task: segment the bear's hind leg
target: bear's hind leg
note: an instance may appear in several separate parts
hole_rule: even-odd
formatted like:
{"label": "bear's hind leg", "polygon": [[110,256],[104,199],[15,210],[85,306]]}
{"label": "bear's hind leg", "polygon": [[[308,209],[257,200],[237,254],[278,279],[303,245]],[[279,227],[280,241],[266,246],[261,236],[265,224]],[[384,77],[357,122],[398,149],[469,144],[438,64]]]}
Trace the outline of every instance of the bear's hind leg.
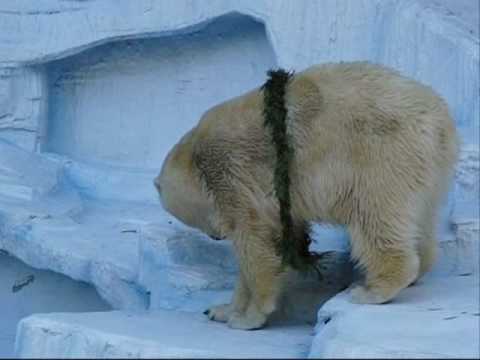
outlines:
{"label": "bear's hind leg", "polygon": [[430,186],[424,196],[424,200],[420,205],[420,212],[417,224],[419,236],[417,246],[420,259],[420,267],[417,279],[421,277],[427,272],[431,270],[436,260],[438,250],[437,233],[436,228],[442,202],[447,200],[447,194],[450,186],[451,176],[451,170],[448,168],[439,174],[430,182]]}
{"label": "bear's hind leg", "polygon": [[350,292],[351,301],[357,303],[373,303],[378,304],[387,302],[394,298],[400,291],[408,286],[416,279],[419,269],[419,259],[411,233],[407,227],[392,223],[387,225],[383,222],[378,222],[365,227],[369,231],[362,231],[359,227],[351,229],[352,243],[352,256],[365,271],[365,284],[353,287]]}
{"label": "bear's hind leg", "polygon": [[437,244],[435,227],[436,225],[436,219],[435,208],[429,207],[427,206],[424,210],[422,216],[419,217],[418,228],[419,235],[417,243],[417,249],[420,261],[419,270],[418,274],[415,280],[416,281],[432,268],[435,262],[437,255]]}

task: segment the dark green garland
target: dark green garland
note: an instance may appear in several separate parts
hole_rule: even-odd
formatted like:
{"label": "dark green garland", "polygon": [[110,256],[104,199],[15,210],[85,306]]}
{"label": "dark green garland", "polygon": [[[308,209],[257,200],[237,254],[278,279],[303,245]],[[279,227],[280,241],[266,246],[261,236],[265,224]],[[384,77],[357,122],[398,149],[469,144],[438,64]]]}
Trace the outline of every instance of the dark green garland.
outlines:
{"label": "dark green garland", "polygon": [[294,73],[281,69],[268,71],[269,78],[262,87],[264,99],[264,127],[270,127],[272,138],[276,152],[276,162],[274,170],[274,190],[279,202],[280,210],[280,218],[282,226],[282,232],[281,237],[277,243],[277,252],[282,258],[283,265],[289,265],[296,269],[302,270],[306,270],[309,266],[314,264],[316,258],[314,254],[310,253],[309,248],[311,241],[308,231],[308,227],[301,223],[302,231],[295,231],[294,225],[291,214],[290,181],[290,168],[294,155],[294,151],[288,134],[286,121],[287,111],[285,104],[285,99],[286,87],[290,79],[293,77]]}

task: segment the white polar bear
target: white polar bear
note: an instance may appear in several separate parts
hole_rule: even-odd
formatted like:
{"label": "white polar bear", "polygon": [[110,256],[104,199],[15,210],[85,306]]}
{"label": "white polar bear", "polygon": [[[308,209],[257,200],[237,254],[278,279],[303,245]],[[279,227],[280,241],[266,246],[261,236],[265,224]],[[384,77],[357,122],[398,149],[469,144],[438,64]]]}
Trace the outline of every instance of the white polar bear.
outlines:
{"label": "white polar bear", "polygon": [[[458,141],[454,125],[444,101],[429,88],[384,67],[367,63],[355,62],[314,66],[291,77],[286,87],[285,99],[288,133],[295,151],[290,168],[291,215],[295,231],[299,234],[305,233],[308,222],[323,222],[345,225],[351,236],[351,257],[365,273],[365,281],[351,290],[352,301],[362,303],[385,303],[431,268],[436,254],[435,221],[440,202],[448,187],[458,152]],[[279,213],[279,203],[272,189],[276,155],[271,134],[264,125],[263,89],[256,89],[248,93],[216,106],[205,113],[197,126],[185,135],[171,150],[155,183],[164,207],[180,220],[213,236],[232,239],[240,266],[240,272],[232,303],[208,309],[210,319],[227,322],[232,328],[253,329],[264,326],[268,317],[276,308],[286,271],[274,247],[282,228]]]}

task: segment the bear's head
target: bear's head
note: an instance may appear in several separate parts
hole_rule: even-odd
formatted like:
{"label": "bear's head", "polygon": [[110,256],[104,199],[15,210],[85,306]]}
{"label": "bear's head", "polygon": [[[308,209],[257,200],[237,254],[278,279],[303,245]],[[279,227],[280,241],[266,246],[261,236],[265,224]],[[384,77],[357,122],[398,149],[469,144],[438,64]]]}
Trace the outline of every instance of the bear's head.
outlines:
{"label": "bear's head", "polygon": [[202,185],[198,174],[194,169],[192,154],[193,146],[193,138],[194,128],[191,131],[184,135],[180,141],[170,150],[162,166],[160,173],[154,180],[154,184],[157,190],[164,209],[188,226],[199,229],[217,241],[222,238],[214,225],[214,205],[213,201]]}

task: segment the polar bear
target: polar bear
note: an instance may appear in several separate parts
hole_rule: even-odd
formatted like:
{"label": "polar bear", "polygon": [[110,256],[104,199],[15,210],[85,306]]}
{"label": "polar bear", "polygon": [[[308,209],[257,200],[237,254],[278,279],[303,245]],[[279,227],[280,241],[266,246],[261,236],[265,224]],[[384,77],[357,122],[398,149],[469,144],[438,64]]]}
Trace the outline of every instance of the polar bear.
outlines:
{"label": "polar bear", "polygon": [[[289,138],[295,151],[290,168],[291,215],[296,232],[303,233],[310,222],[321,222],[344,225],[349,232],[352,259],[364,273],[364,281],[349,289],[352,302],[378,304],[388,302],[431,268],[436,256],[435,226],[437,211],[450,183],[458,152],[458,140],[454,124],[444,101],[429,88],[386,67],[366,62],[315,65],[291,77],[285,88],[285,105]],[[231,328],[256,329],[265,325],[268,317],[276,308],[287,271],[273,245],[281,230],[278,201],[273,190],[275,153],[271,135],[264,125],[263,88],[259,88],[213,107],[204,114],[198,124],[172,148],[154,182],[164,208],[187,225],[197,228],[215,238],[227,238],[232,240],[240,266],[240,272],[231,303],[210,308],[206,313],[210,319],[227,323]]]}

